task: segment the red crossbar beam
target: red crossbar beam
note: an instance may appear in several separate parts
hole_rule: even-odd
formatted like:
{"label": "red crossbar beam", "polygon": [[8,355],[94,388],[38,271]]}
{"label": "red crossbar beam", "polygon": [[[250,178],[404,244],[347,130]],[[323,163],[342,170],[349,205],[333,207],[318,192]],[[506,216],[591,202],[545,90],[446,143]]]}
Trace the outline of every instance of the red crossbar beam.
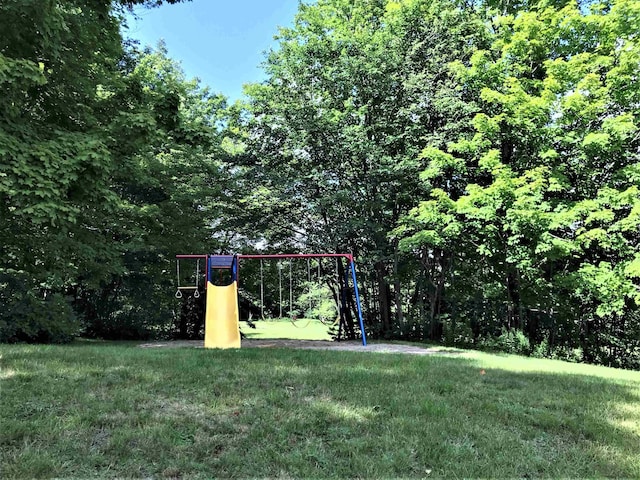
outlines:
{"label": "red crossbar beam", "polygon": [[238,259],[268,259],[291,258],[312,258],[335,257],[340,257],[347,258],[351,262],[353,262],[353,255],[344,253],[334,253],[332,254],[254,254],[247,254],[249,255],[241,254],[237,255]]}
{"label": "red crossbar beam", "polygon": [[[237,259],[267,259],[290,258],[306,258],[341,257],[346,258],[351,261],[353,261],[353,255],[344,253],[334,253],[330,254],[238,254]],[[179,254],[175,257],[180,259],[195,258],[206,258],[209,256],[205,254]],[[228,255],[210,255],[213,256],[230,256]]]}

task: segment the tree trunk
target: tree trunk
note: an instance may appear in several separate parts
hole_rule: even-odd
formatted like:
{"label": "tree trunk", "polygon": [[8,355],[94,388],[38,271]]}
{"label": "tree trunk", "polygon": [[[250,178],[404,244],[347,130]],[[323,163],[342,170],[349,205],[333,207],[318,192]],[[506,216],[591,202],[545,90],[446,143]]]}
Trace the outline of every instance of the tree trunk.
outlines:
{"label": "tree trunk", "polygon": [[518,277],[515,272],[511,271],[507,273],[506,282],[506,286],[508,298],[508,311],[507,315],[508,319],[508,331],[512,328],[519,329],[521,328],[521,320],[520,316],[521,306]]}
{"label": "tree trunk", "polygon": [[340,285],[342,312],[344,319],[343,324],[344,322],[345,333],[348,339],[355,339],[354,318],[351,310],[349,307],[349,298],[353,296],[352,290],[348,284],[348,280],[346,276],[346,270],[342,261],[341,260],[337,262],[338,268],[338,274]]}
{"label": "tree trunk", "polygon": [[398,254],[398,245],[396,240],[394,247],[394,255],[393,259],[394,263],[393,267],[394,271],[394,292],[395,296],[396,318],[398,325],[402,325],[404,321],[403,311],[402,304],[401,285],[400,278],[398,272],[398,265],[399,261]]}
{"label": "tree trunk", "polygon": [[390,287],[386,280],[386,267],[383,261],[378,261],[375,265],[378,287],[378,291],[379,311],[382,324],[382,332],[385,334],[391,331],[391,315],[390,292]]}

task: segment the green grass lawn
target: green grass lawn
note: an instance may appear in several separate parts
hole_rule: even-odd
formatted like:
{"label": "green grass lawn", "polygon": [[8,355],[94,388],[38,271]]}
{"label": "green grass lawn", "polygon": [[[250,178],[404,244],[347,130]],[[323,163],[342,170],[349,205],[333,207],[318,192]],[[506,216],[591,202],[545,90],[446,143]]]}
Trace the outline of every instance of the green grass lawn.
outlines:
{"label": "green grass lawn", "polygon": [[318,320],[311,320],[301,319],[292,323],[289,319],[279,319],[277,320],[263,320],[254,322],[255,329],[250,328],[243,322],[241,322],[242,331],[249,339],[288,339],[311,340],[331,340],[328,331],[329,327]]}
{"label": "green grass lawn", "polygon": [[0,346],[0,478],[53,477],[356,477],[640,477],[640,373],[552,361],[476,353],[430,356],[260,348],[222,351],[198,349],[141,349],[128,344],[82,343],[69,346]]}

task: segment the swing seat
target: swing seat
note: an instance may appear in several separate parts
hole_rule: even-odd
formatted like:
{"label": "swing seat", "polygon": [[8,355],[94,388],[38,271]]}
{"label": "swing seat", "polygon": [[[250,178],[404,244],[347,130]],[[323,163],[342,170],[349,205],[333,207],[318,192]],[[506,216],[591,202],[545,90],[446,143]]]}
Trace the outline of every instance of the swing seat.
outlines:
{"label": "swing seat", "polygon": [[292,317],[291,316],[290,321],[294,327],[302,329],[307,328],[310,324],[312,320],[310,319],[308,319],[305,325],[301,327],[302,326],[298,326],[296,322],[298,321],[296,318]]}

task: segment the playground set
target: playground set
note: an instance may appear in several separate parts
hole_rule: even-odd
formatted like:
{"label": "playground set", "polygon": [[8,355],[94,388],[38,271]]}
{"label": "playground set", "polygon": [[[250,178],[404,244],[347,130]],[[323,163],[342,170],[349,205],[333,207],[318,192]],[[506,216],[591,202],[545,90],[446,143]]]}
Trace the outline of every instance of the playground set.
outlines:
{"label": "playground set", "polygon": [[[335,253],[335,254],[242,254],[226,255],[204,254],[176,255],[177,263],[178,284],[176,298],[182,298],[182,291],[193,290],[193,297],[198,298],[200,294],[198,280],[200,273],[200,260],[205,260],[205,283],[204,287],[206,292],[205,313],[205,348],[240,348],[241,340],[239,327],[240,313],[238,292],[240,265],[240,261],[256,259],[263,260],[308,259],[336,258],[339,262],[343,259],[347,259],[347,267],[344,271],[344,284],[348,287],[351,280],[363,346],[367,344],[356,274],[355,262],[352,254]],[[180,286],[180,259],[196,259],[196,285]],[[215,285],[214,275],[216,271],[226,271],[230,273],[230,283],[226,285]],[[345,318],[346,298],[343,290],[339,304],[341,325]],[[262,272],[261,268],[261,300],[264,304],[263,294]]]}

